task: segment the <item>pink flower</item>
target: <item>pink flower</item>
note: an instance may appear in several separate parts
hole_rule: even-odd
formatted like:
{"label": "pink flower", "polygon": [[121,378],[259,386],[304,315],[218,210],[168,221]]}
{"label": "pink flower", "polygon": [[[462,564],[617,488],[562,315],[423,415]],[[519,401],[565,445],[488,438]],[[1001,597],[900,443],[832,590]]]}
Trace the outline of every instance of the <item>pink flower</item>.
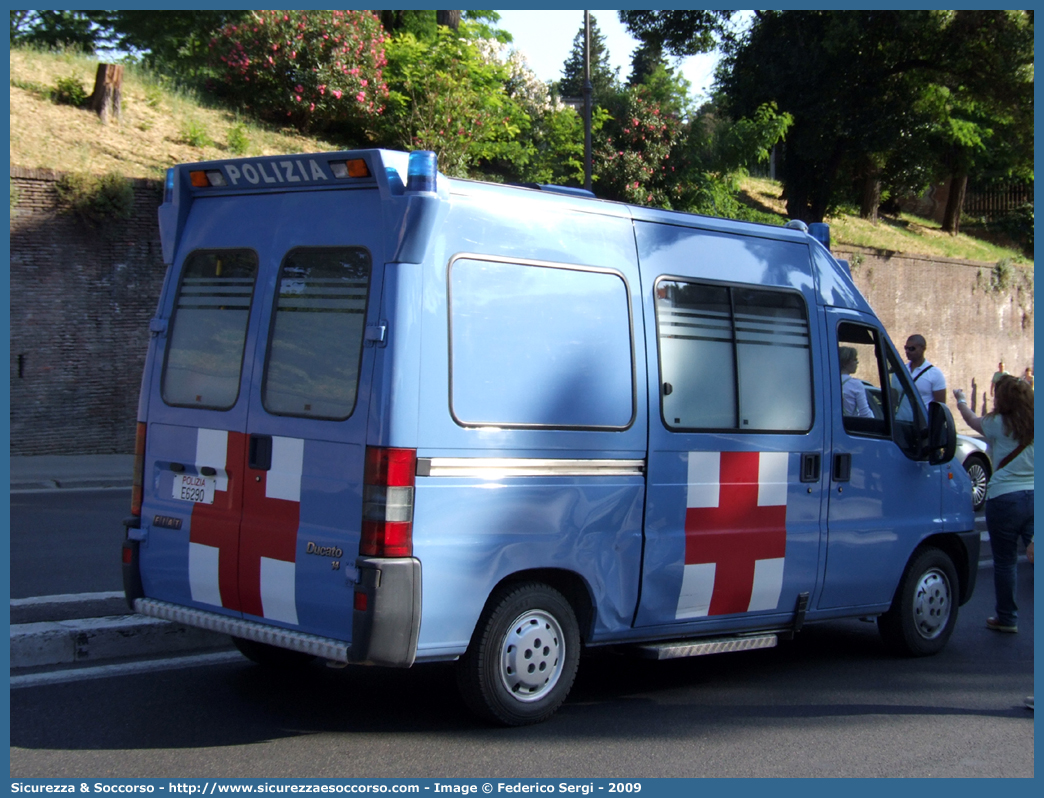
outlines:
{"label": "pink flower", "polygon": [[332,92],[333,96],[337,99],[341,99],[342,93],[340,90],[333,90]]}
{"label": "pink flower", "polygon": [[302,85],[297,85],[294,90],[298,93],[303,93],[304,89]]}
{"label": "pink flower", "polygon": [[356,100],[361,103],[365,101],[365,93],[360,91],[356,96]]}
{"label": "pink flower", "polygon": [[301,102],[302,101],[302,97],[299,95],[295,95],[296,100],[297,102]]}
{"label": "pink flower", "polygon": [[315,104],[311,102],[310,107],[310,111],[314,112],[315,108]]}

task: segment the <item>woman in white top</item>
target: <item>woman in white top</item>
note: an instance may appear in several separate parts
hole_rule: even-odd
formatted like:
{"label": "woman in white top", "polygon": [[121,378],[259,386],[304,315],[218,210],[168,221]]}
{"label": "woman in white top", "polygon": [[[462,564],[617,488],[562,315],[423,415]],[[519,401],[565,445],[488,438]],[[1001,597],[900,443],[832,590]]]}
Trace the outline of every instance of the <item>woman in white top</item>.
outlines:
{"label": "woman in white top", "polygon": [[987,489],[986,520],[994,562],[994,576],[996,599],[996,615],[987,619],[986,626],[994,631],[1017,633],[1016,572],[1018,542],[1020,537],[1027,546],[1032,545],[1034,512],[1033,504],[1034,450],[1033,391],[1028,385],[1011,375],[1004,374],[995,384],[994,411],[979,419],[969,408],[962,390],[954,390],[958,409],[967,425],[987,438],[995,469]]}
{"label": "woman in white top", "polygon": [[854,347],[840,346],[839,352],[842,392],[842,405],[843,415],[865,418],[873,418],[873,413],[867,400],[865,387],[862,381],[853,376],[858,366],[858,352]]}

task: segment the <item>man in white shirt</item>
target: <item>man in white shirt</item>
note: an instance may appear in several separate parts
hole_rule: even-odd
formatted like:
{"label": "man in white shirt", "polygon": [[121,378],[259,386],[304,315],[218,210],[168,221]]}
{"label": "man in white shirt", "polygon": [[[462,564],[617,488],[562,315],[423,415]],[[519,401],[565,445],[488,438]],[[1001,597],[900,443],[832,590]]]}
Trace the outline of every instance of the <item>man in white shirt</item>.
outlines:
{"label": "man in white shirt", "polygon": [[914,384],[921,396],[926,407],[930,402],[937,401],[946,404],[946,383],[945,378],[941,371],[925,359],[926,341],[922,335],[914,334],[909,337],[904,348],[908,361],[907,365],[912,377]]}

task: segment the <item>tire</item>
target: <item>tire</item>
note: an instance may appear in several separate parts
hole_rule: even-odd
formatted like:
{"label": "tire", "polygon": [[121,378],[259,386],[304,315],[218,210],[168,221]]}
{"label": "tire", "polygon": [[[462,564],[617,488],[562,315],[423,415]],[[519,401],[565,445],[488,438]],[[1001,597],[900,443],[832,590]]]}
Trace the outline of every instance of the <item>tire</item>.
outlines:
{"label": "tire", "polygon": [[462,698],[475,714],[491,722],[511,726],[533,724],[547,719],[561,706],[571,689],[577,670],[580,651],[579,627],[573,609],[561,593],[543,583],[524,583],[506,586],[492,596],[478,623],[467,651],[458,663],[457,682]]}
{"label": "tire", "polygon": [[906,567],[889,610],[878,618],[878,629],[886,644],[897,653],[910,656],[925,656],[934,654],[943,649],[954,629],[958,613],[958,584],[955,567],[949,557],[939,549],[929,547],[916,552]]}
{"label": "tire", "polygon": [[973,508],[977,513],[984,507],[986,499],[986,492],[990,477],[989,467],[982,457],[972,455],[965,460],[963,465],[971,481],[973,491],[972,498]]}
{"label": "tire", "polygon": [[304,667],[316,658],[312,655],[233,636],[232,640],[235,646],[242,654],[253,662],[267,668],[279,670],[291,670]]}

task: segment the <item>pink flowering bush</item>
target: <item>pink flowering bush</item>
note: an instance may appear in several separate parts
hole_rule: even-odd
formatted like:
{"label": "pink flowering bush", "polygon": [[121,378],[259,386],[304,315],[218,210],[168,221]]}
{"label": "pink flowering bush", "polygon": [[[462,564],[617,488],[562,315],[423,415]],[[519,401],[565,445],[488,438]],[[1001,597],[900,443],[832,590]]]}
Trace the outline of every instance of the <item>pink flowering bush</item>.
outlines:
{"label": "pink flowering bush", "polygon": [[650,98],[643,86],[629,91],[610,110],[613,120],[603,128],[604,138],[597,145],[594,160],[597,180],[596,189],[599,196],[635,204],[671,208],[678,199],[679,174],[671,160],[672,151],[682,132],[679,120],[670,114],[663,112],[658,104]]}
{"label": "pink flowering bush", "polygon": [[224,26],[209,42],[209,64],[214,74],[214,89],[259,118],[308,130],[324,130],[336,126],[354,127],[363,132],[372,130],[385,108],[389,92],[382,73],[386,65],[384,31],[377,16],[369,11],[281,11],[252,11],[244,20]]}

